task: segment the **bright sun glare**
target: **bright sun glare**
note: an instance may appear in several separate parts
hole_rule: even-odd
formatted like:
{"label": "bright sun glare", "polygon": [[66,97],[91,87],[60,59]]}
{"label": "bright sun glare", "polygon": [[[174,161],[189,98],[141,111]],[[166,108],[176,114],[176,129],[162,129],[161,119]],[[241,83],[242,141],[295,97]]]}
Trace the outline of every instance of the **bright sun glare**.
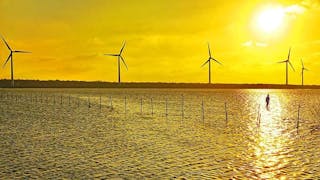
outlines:
{"label": "bright sun glare", "polygon": [[282,8],[271,8],[263,11],[259,14],[257,20],[257,24],[260,30],[267,33],[271,33],[279,29],[283,22],[284,14],[284,10],[283,12]]}

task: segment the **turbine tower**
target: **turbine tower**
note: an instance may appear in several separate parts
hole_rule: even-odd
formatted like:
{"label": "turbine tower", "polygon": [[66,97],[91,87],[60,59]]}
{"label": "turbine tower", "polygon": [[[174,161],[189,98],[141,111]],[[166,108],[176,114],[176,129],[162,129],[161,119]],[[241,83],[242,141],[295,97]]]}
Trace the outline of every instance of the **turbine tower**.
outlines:
{"label": "turbine tower", "polygon": [[304,83],[304,73],[305,69],[307,71],[310,71],[306,68],[305,68],[302,58],[301,60],[302,68],[301,67],[301,72],[302,84],[303,87]]}
{"label": "turbine tower", "polygon": [[121,49],[120,50],[119,54],[105,54],[103,55],[109,56],[113,56],[118,57],[118,83],[121,83],[121,77],[120,68],[121,70],[120,66],[121,62],[119,61],[122,61],[128,71],[128,68],[123,57],[122,58],[122,53],[126,44],[126,43],[125,41]]}
{"label": "turbine tower", "polygon": [[217,63],[221,65],[222,65],[219,61],[212,57],[209,43],[208,42],[208,46],[209,58],[208,59],[201,67],[205,66],[207,63],[209,66],[209,84],[211,84],[211,60],[212,60]]}
{"label": "turbine tower", "polygon": [[11,87],[14,88],[14,71],[13,58],[13,54],[16,53],[32,53],[30,52],[18,50],[12,50],[12,49],[3,37],[1,36],[2,39],[6,45],[10,52],[10,53],[7,59],[3,65],[3,69],[5,66],[9,61],[10,60],[11,60],[10,65],[11,63]]}
{"label": "turbine tower", "polygon": [[287,59],[283,61],[277,62],[280,63],[286,63],[286,85],[288,85],[288,63],[290,65],[294,72],[295,70],[293,66],[290,61],[291,48],[290,47]]}

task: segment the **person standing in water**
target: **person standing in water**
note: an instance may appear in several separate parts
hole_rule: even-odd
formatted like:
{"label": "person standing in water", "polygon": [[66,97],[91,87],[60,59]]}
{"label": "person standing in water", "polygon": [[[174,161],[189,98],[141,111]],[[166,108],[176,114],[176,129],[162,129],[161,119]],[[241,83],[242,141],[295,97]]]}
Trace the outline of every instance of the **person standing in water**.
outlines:
{"label": "person standing in water", "polygon": [[269,93],[266,98],[266,106],[269,107],[269,102],[270,100]]}

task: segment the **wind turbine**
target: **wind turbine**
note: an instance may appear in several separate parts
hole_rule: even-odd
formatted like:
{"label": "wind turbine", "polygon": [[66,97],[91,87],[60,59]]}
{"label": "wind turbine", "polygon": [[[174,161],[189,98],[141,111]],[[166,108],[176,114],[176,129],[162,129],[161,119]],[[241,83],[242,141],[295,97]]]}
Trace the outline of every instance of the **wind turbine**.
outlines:
{"label": "wind turbine", "polygon": [[304,84],[304,73],[305,69],[307,71],[310,71],[308,69],[304,67],[304,64],[302,58],[301,60],[302,67],[301,70],[302,83],[302,87]]}
{"label": "wind turbine", "polygon": [[211,84],[211,60],[212,60],[217,63],[221,65],[222,65],[219,61],[212,57],[209,43],[208,42],[208,47],[209,57],[207,61],[205,61],[205,62],[201,67],[205,66],[207,63],[209,66],[209,84]]}
{"label": "wind turbine", "polygon": [[1,37],[2,39],[6,45],[10,52],[10,53],[7,59],[3,65],[3,69],[5,66],[9,61],[10,59],[11,61],[11,85],[13,89],[14,87],[14,76],[13,61],[13,54],[16,53],[30,53],[32,52],[17,50],[12,50],[12,48],[11,48],[3,37],[2,35]]}
{"label": "wind turbine", "polygon": [[290,61],[291,48],[290,47],[287,59],[283,61],[277,62],[280,63],[286,63],[286,85],[288,85],[288,63],[290,65],[294,72],[295,70],[293,66]]}
{"label": "wind turbine", "polygon": [[120,68],[120,64],[121,62],[119,61],[122,61],[128,71],[128,68],[123,57],[122,58],[122,53],[126,44],[126,42],[124,42],[124,43],[119,53],[120,54],[105,54],[103,55],[110,56],[114,56],[118,57],[118,83],[121,83]]}

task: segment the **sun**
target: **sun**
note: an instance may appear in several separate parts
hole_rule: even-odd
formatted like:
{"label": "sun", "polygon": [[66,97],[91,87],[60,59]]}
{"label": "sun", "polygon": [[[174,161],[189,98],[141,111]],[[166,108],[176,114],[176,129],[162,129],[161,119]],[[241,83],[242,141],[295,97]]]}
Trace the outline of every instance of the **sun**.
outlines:
{"label": "sun", "polygon": [[285,15],[283,9],[279,7],[280,8],[269,8],[262,11],[258,14],[257,19],[257,25],[260,30],[266,33],[272,33],[276,31],[280,28],[283,23],[284,15]]}

